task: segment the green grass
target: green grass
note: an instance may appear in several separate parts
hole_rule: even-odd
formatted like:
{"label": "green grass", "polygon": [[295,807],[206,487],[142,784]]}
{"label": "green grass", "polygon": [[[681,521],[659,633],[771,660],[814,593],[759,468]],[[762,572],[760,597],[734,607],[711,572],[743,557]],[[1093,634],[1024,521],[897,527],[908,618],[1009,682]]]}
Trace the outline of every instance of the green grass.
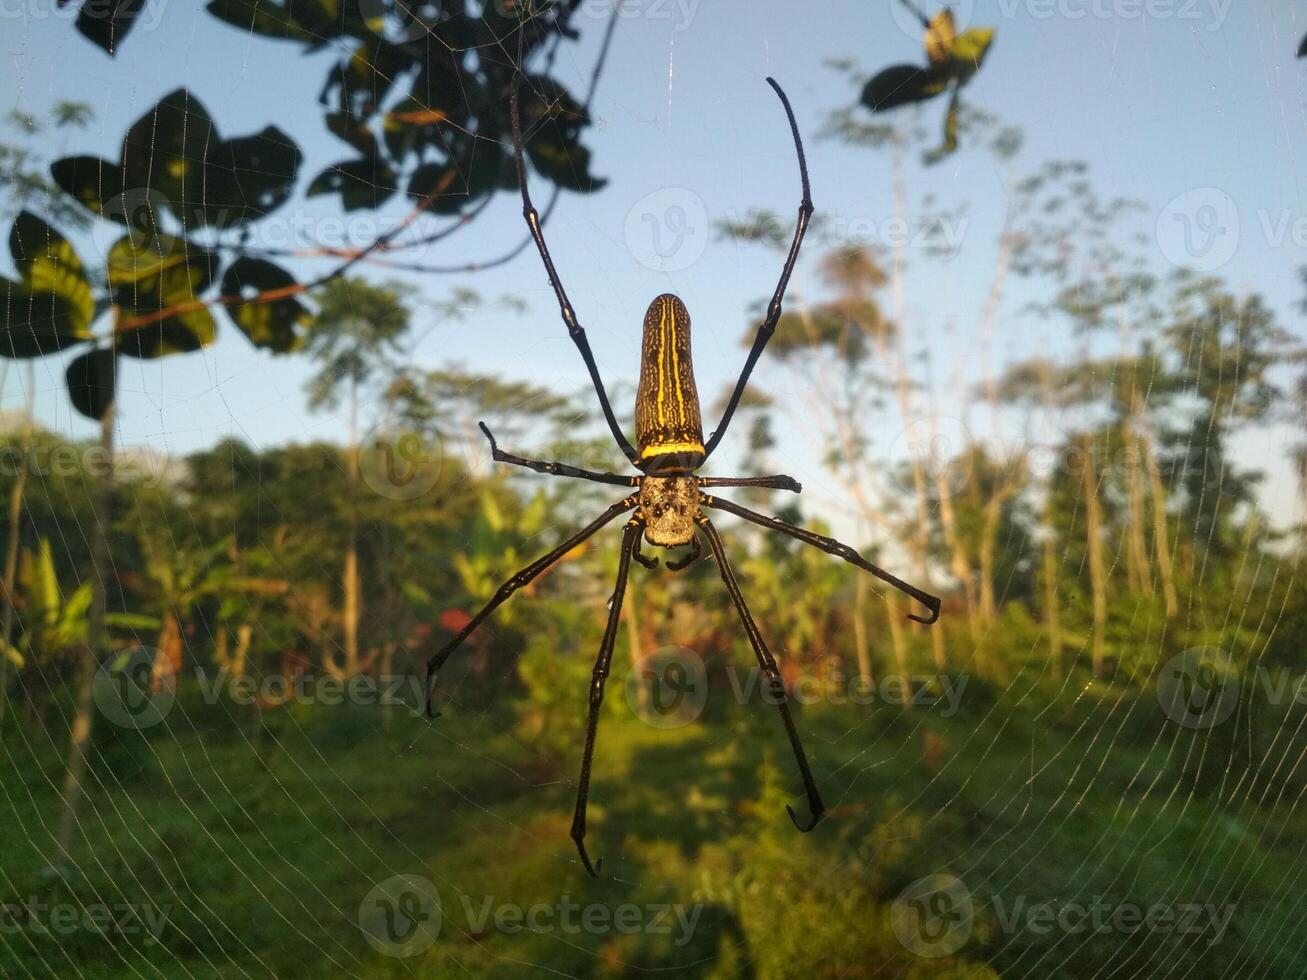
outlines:
{"label": "green grass", "polygon": [[[169,913],[157,941],[78,928],[49,936],[8,922],[0,941],[0,975],[124,977],[623,977],[1299,977],[1307,974],[1296,896],[1307,823],[1295,806],[1300,789],[1281,790],[1283,743],[1252,771],[1227,768],[1228,744],[1164,724],[1151,693],[1109,689],[1033,690],[1020,680],[1001,693],[975,684],[956,717],[883,705],[806,707],[797,715],[830,815],[811,835],[799,835],[784,814],[799,785],[773,708],[724,706],[729,693],[715,689],[711,721],[660,731],[637,720],[619,693],[610,697],[601,729],[590,811],[590,853],[605,858],[602,880],[587,878],[568,838],[580,744],[580,717],[552,718],[553,736],[537,740],[528,712],[450,712],[433,723],[396,709],[384,727],[376,707],[299,707],[270,714],[257,734],[241,708],[202,705],[190,690],[146,742],[104,731],[74,856],[77,875],[50,877],[61,755],[47,736],[10,727],[5,734],[0,888],[7,903],[41,898],[72,907],[156,905]],[[436,884],[443,912],[439,936],[425,953],[403,960],[372,949],[360,923],[360,906],[371,887],[397,874],[418,874]],[[1234,908],[1224,934],[1112,929],[1101,932],[1004,926],[1004,917],[1048,903],[1052,913],[1099,901],[1110,909],[1204,903]],[[975,907],[959,948],[926,958],[904,945],[894,930],[895,899],[920,878],[942,872],[961,879]],[[514,907],[535,911],[534,929],[480,915]],[[577,910],[566,929],[556,910],[564,900],[604,920],[586,929]],[[619,930],[609,922],[618,909],[630,917]],[[1192,759],[1209,748],[1197,780]],[[694,921],[685,935],[674,911]]]}

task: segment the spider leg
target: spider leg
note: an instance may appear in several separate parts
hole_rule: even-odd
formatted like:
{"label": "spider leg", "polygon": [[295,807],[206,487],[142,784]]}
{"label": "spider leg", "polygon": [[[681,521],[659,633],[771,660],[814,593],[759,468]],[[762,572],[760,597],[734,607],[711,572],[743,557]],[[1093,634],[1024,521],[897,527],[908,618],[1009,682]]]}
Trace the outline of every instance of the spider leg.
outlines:
{"label": "spider leg", "polygon": [[800,821],[792,807],[787,805],[786,809],[796,828],[805,833],[813,829],[820,820],[825,808],[812,775],[802,746],[791,716],[784,688],[776,662],[760,633],[746,604],[725,554],[724,545],[716,529],[706,515],[701,512],[698,519],[718,565],[720,574],[741,621],[770,691],[780,712],[803,781],[811,815],[806,823]]}
{"label": "spider leg", "polygon": [[605,484],[629,487],[638,486],[639,477],[597,472],[557,462],[533,460],[500,450],[494,437],[484,422],[478,422],[479,426],[489,441],[494,460],[524,467],[550,475],[582,479]]}
{"label": "spider leg", "polygon": [[702,548],[698,535],[691,539],[691,550],[689,554],[682,558],[674,562],[669,562],[666,567],[669,572],[677,572],[682,570],[700,558],[702,554]]}
{"label": "spider leg", "polygon": [[780,532],[840,558],[871,573],[922,604],[930,611],[928,616],[909,614],[909,619],[928,625],[938,620],[941,603],[939,598],[907,583],[865,559],[854,549],[834,539],[788,523],[779,518],[758,513],[727,500],[701,494],[701,505],[726,511],[768,529]]}
{"label": "spider leg", "polygon": [[639,564],[648,569],[653,569],[657,567],[659,563],[659,558],[647,556],[641,551],[641,540],[637,537],[632,556]]}
{"label": "spider leg", "polygon": [[615,588],[610,601],[607,625],[593,671],[589,699],[589,707],[584,750],[575,811],[571,834],[585,868],[592,877],[597,877],[602,865],[602,858],[592,864],[584,844],[586,832],[586,815],[593,757],[599,717],[617,633],[630,567],[630,561],[637,547],[644,524],[637,516],[627,523],[622,542]]}
{"label": "spider leg", "polygon": [[638,502],[638,496],[634,494],[608,508],[595,520],[551,551],[517,572],[501,585],[494,595],[463,629],[430,658],[427,665],[426,686],[427,691],[426,710],[428,717],[433,717],[432,706],[436,676],[448,658],[487,617],[516,591],[529,583],[566,554],[620,515],[634,508]]}
{"label": "spider leg", "polygon": [[552,288],[560,305],[561,316],[575,345],[583,358],[608,425],[620,449],[633,464],[638,464],[639,456],[622,432],[613,412],[602,380],[590,348],[584,328],[580,325],[559,277],[544,238],[539,217],[530,197],[525,169],[519,109],[518,83],[515,79],[512,90],[510,110],[514,142],[515,159],[523,205],[523,214],[546,270]]}
{"label": "spider leg", "polygon": [[786,475],[769,475],[752,477],[698,477],[700,487],[757,487],[801,493],[802,485],[795,479]]}
{"label": "spider leg", "polygon": [[783,297],[795,265],[804,236],[814,209],[811,197],[805,156],[796,120],[788,98],[774,79],[767,77],[767,81],[779,96],[785,110],[795,143],[801,177],[802,195],[795,232],[777,285],[744,366],[721,420],[705,445],[705,457],[710,456],[725,432],[742,396],[752,371],[773,333],[781,315]]}

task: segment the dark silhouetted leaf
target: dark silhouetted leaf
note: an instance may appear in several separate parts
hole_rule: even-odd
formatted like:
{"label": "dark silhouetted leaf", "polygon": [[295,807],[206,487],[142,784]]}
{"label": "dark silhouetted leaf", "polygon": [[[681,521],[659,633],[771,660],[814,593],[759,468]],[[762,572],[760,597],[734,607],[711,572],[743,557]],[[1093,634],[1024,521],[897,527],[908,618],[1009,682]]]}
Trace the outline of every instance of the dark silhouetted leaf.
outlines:
{"label": "dark silhouetted leaf", "polygon": [[[117,47],[132,27],[145,4],[145,0],[86,0],[79,12],[75,26],[77,31],[111,55],[116,54]],[[65,6],[69,0],[60,0],[60,6]]]}
{"label": "dark silhouetted leaf", "polygon": [[97,348],[81,354],[70,362],[66,372],[66,381],[71,402],[76,410],[88,418],[100,420],[112,404],[115,396],[115,353],[111,350]]}
{"label": "dark silhouetted leaf", "polygon": [[154,191],[154,202],[172,211],[185,226],[229,228],[257,219],[282,204],[292,189],[302,156],[294,141],[273,126],[256,134],[224,141],[204,107],[184,88],[165,96],[129,128],[123,143],[121,166],[89,157],[64,158],[55,162],[51,172],[56,182],[96,214],[124,222],[124,209],[110,206],[125,195],[141,195],[144,190]]}
{"label": "dark silhouetted leaf", "polygon": [[944,91],[948,82],[947,74],[913,65],[903,64],[884,69],[866,83],[861,96],[862,103],[874,112],[882,111],[933,98]]}
{"label": "dark silhouetted leaf", "polygon": [[427,164],[417,169],[411,177],[407,189],[409,195],[421,201],[435,195],[428,209],[436,214],[457,214],[470,203],[486,195],[498,185],[507,165],[507,156],[496,147],[478,146],[468,162],[460,166],[451,164]]}
{"label": "dark silhouetted leaf", "polygon": [[121,221],[121,217],[105,211],[105,201],[122,193],[126,188],[121,167],[92,156],[64,157],[51,165],[52,178],[58,187],[78,201],[94,214]]}
{"label": "dark silhouetted leaf", "polygon": [[0,276],[0,357],[29,358],[57,352],[90,339],[90,332],[76,327],[77,316],[64,298],[50,292],[33,293],[21,285]]}
{"label": "dark silhouetted leaf", "polygon": [[313,179],[306,192],[308,196],[338,193],[341,197],[342,206],[345,210],[374,209],[380,206],[396,192],[396,175],[384,162],[377,159],[362,159],[337,163],[327,168]]}
{"label": "dark silhouetted leaf", "polygon": [[[309,44],[311,50],[344,33],[346,25],[340,0],[285,0],[279,3],[274,0],[212,0],[206,8],[211,15],[244,31],[272,38],[294,40]],[[354,7],[353,2],[343,6]]]}
{"label": "dark silhouetted leaf", "polygon": [[[227,305],[227,312],[255,346],[279,353],[291,352],[303,344],[302,330],[312,319],[310,312],[294,295],[269,301]],[[222,287],[223,294],[249,296],[297,285],[295,278],[280,266],[264,260],[244,257],[233,263],[223,276]]]}
{"label": "dark silhouetted leaf", "polygon": [[521,92],[521,105],[526,153],[537,170],[544,176],[565,188],[582,192],[597,191],[608,182],[604,179],[594,177],[590,172],[590,151],[579,143],[581,129],[590,122],[584,108],[558,83],[538,75],[524,80]]}

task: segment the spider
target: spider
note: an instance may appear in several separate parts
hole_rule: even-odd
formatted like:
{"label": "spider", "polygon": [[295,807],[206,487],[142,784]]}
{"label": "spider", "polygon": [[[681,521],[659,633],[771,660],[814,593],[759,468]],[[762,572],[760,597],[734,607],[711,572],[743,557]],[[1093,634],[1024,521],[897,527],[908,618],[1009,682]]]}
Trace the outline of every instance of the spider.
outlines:
{"label": "spider", "polygon": [[674,294],[659,295],[650,303],[644,319],[640,375],[636,397],[636,447],[631,446],[616,420],[585,334],[557,273],[530,196],[524,164],[517,87],[512,92],[511,109],[515,156],[525,219],[558,302],[562,319],[586,366],[609,429],[618,446],[640,475],[630,476],[588,470],[562,463],[528,459],[501,450],[486,424],[480,423],[494,460],[553,475],[636,489],[565,541],[509,578],[475,616],[427,662],[427,713],[431,716],[435,682],[448,657],[504,601],[610,522],[629,513],[621,541],[617,574],[606,626],[592,674],[586,735],[571,835],[588,874],[597,877],[603,859],[592,863],[585,846],[587,805],[598,722],[632,559],[652,570],[659,560],[640,553],[641,538],[659,548],[691,547],[685,558],[667,564],[668,571],[679,571],[702,556],[701,537],[706,540],[786,731],[804,787],[810,815],[804,822],[788,804],[786,810],[799,831],[807,833],[818,823],[825,809],[790,713],[778,667],[746,604],[719,534],[704,508],[720,510],[797,539],[854,564],[925,605],[929,615],[908,617],[927,625],[939,618],[940,600],[885,571],[839,541],[703,492],[715,487],[761,487],[800,493],[801,485],[790,476],[704,477],[696,475],[722,439],[755,365],[777,326],[784,295],[813,211],[805,157],[798,126],[788,98],[775,79],[766,78],[784,107],[795,145],[803,189],[796,229],[777,285],[718,426],[705,442],[691,359],[691,323],[685,304]]}

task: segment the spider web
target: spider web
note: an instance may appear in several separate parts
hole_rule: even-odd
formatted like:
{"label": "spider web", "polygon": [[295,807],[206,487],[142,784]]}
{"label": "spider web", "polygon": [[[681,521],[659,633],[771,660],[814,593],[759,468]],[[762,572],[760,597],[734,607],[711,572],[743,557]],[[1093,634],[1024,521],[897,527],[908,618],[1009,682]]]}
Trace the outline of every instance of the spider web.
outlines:
{"label": "spider web", "polygon": [[[383,734],[352,749],[374,754],[365,768],[306,713],[285,710],[274,761],[229,699],[215,701],[228,733],[218,741],[195,700],[180,696],[143,745],[155,776],[147,786],[89,765],[70,865],[54,879],[63,750],[74,707],[45,673],[50,721],[6,728],[0,814],[31,857],[0,872],[9,902],[51,892],[68,908],[168,908],[165,928],[94,941],[83,927],[48,937],[29,927],[0,931],[5,959],[52,977],[292,976],[278,945],[302,950],[301,976],[431,976],[431,960],[377,952],[361,909],[374,888],[403,875],[431,881],[444,911],[434,953],[449,974],[583,976],[649,970],[607,931],[571,933],[553,922],[515,934],[473,927],[468,910],[574,899],[589,906],[668,901],[690,909],[724,901],[721,870],[664,854],[666,878],[640,866],[641,842],[608,827],[625,812],[602,798],[642,773],[616,771],[604,755],[606,716],[597,749],[591,840],[602,840],[612,887],[583,878],[565,829],[580,744],[561,760],[504,712],[508,692],[480,702],[465,675],[451,671],[444,719],[424,720],[412,685]],[[1302,717],[1288,712],[1262,757],[1248,758],[1161,716],[1148,666],[1129,667],[1109,685],[1054,664],[1037,629],[998,675],[980,658],[1011,624],[998,618],[973,638],[961,626],[948,634],[948,673],[994,686],[990,701],[953,722],[938,703],[888,724],[883,709],[796,717],[832,820],[819,831],[841,840],[867,823],[932,841],[939,854],[895,865],[894,887],[876,903],[826,909],[833,936],[888,931],[912,881],[947,873],[974,903],[961,950],[889,948],[880,976],[974,975],[1111,977],[1212,976],[1190,935],[1155,933],[1149,961],[1121,929],[1106,948],[1093,933],[1001,927],[1016,902],[1092,905],[1209,903],[1234,910],[1218,949],[1230,976],[1291,976],[1302,965]],[[884,160],[817,135],[821,114],[856,97],[819,66],[826,57],[855,55],[869,71],[916,50],[888,9],[813,12],[814,29],[796,37],[793,9],[764,4],[742,24],[717,9],[629,4],[596,94],[588,142],[611,187],[592,196],[561,194],[545,228],[616,405],[629,404],[639,319],[650,296],[669,288],[690,301],[704,405],[738,372],[749,305],[770,293],[780,263],[776,253],[712,235],[709,224],[766,207],[788,216],[799,195],[789,139],[762,74],[784,82],[804,128],[818,209],[873,221],[895,210]],[[132,365],[122,374],[116,440],[125,459],[173,460],[232,435],[262,449],[311,438],[343,439],[343,414],[310,415],[302,400],[307,367],[248,351],[230,330],[204,353]],[[972,243],[997,226],[1002,182],[964,149],[958,160],[910,173],[908,187],[974,203],[963,256],[936,266],[910,251],[899,320],[916,330],[908,355],[930,354],[909,418],[889,405],[867,413],[878,460],[915,421],[962,419],[980,443],[1032,450],[1011,434],[1021,420],[967,410],[986,355],[967,324],[978,321],[993,254]],[[89,151],[100,152],[180,74],[168,72],[222,38],[226,70],[195,85],[221,119],[269,81],[264,43],[212,24],[201,11],[169,10],[156,31],[127,39],[118,62],[72,71],[85,45],[61,24],[23,21],[15,79],[22,108],[77,96],[103,110]],[[586,406],[592,394],[532,249],[503,267],[467,277],[481,293],[523,296],[530,316],[479,308],[474,322],[419,321],[408,357],[433,367],[456,361],[508,378],[536,380]],[[1114,130],[1144,76],[1132,21],[1092,24],[1090,49],[1070,69],[1117,77],[1089,110],[1081,142],[1064,122],[1038,133],[1041,113],[1082,93],[1053,69],[1067,53],[1066,23],[1003,15],[1013,51],[1051,46],[1019,70],[1044,74],[1046,90],[1030,94],[1000,60],[1001,90],[1030,100],[1002,109],[1033,132],[1018,161],[1075,157],[1089,140],[1112,138],[1119,154],[1151,137]],[[819,450],[831,422],[815,366],[763,359],[755,381],[775,399],[778,443],[760,457],[804,481],[803,521],[824,520],[843,540],[882,547],[882,565],[909,567],[911,547],[847,503],[846,482]],[[1228,152],[1225,167],[1299,156],[1307,85],[1284,80],[1302,22],[1254,4],[1208,35],[1178,39],[1169,22],[1140,22],[1154,44],[1207,46],[1207,59],[1255,55],[1263,79],[1239,96],[1283,122],[1276,134]],[[1230,562],[1238,571],[1217,630],[1257,676],[1282,622],[1292,627],[1297,567],[1250,535]],[[650,786],[637,796],[695,797],[710,779],[705,761],[764,738],[765,768],[787,799],[799,786],[773,709],[751,702],[749,728],[703,725],[664,736],[687,753],[680,786]],[[1102,190],[1147,200],[1149,222],[1176,196],[1200,183],[1247,189],[1226,173],[1184,168],[1153,145],[1134,168],[1105,151],[1094,161]],[[1293,535],[1303,518],[1287,452],[1289,426],[1272,421],[1234,451],[1230,469],[1255,466],[1271,473],[1257,500],[1271,525]],[[515,196],[498,192],[458,238],[458,256],[436,243],[407,256],[427,267],[495,258],[524,240]],[[61,365],[40,359],[33,377],[11,369],[2,404],[10,410],[33,396],[42,428],[75,439],[91,430],[67,411]],[[1294,250],[1262,244],[1224,270],[1238,289],[1266,292],[1285,323],[1293,324]],[[1170,543],[1174,564],[1191,547],[1199,571],[1174,621],[1137,641],[1162,665],[1176,654],[1172,635],[1198,625],[1212,542],[1184,525]],[[1031,316],[1018,286],[1001,303],[1001,365],[1028,355],[1030,330],[1055,354],[1076,350],[1077,340]],[[572,91],[585,91],[601,53],[608,21],[597,13],[548,55]],[[854,237],[848,227],[811,234],[787,303],[808,310],[824,298],[814,258]],[[1300,207],[1302,184],[1286,162],[1265,197],[1239,197],[1244,214]],[[714,572],[676,586],[679,603],[732,623]],[[599,616],[611,582],[560,569],[540,589],[570,592]],[[897,858],[853,849],[819,867],[833,881],[872,876]],[[239,120],[273,118],[323,160],[317,122],[269,104]],[[781,975],[744,927],[712,944],[763,975]],[[477,478],[491,473],[470,417],[447,450]],[[1195,843],[1160,891],[1139,877],[1180,835]],[[901,791],[892,777],[913,765],[927,736],[945,740],[947,759]],[[1262,703],[1241,693],[1225,729],[1249,749]],[[738,532],[728,542],[747,597],[760,541]],[[74,519],[51,544],[69,557],[85,553],[96,529]],[[753,464],[740,417],[716,473]],[[556,527],[522,534],[514,551],[523,563],[561,540]],[[587,519],[602,498],[582,487],[554,508]],[[506,448],[538,455],[556,434],[540,425]],[[1124,535],[1107,546],[1108,579],[1119,584],[1129,545]],[[1060,549],[1058,581],[1089,576],[1068,544]],[[514,690],[515,664],[491,658],[491,689]],[[685,267],[655,236],[680,232],[695,256]],[[730,641],[697,654],[748,664],[748,648]],[[713,959],[673,959],[662,970],[707,976]],[[1228,114],[1216,90],[1195,98],[1187,111]],[[409,786],[429,810],[400,805],[388,769]],[[892,673],[890,637],[872,638],[878,672]],[[871,487],[875,512],[892,512],[893,481]],[[1176,764],[1216,780],[1201,791],[1173,775]],[[584,434],[562,445],[587,450],[597,428],[577,410]],[[913,672],[929,671],[930,647],[912,640]],[[466,847],[488,862],[475,877],[453,851]],[[179,544],[200,527],[163,526],[162,540]],[[590,646],[561,652],[588,677]],[[773,639],[778,658],[801,662],[809,652]],[[170,49],[152,70],[144,53],[158,38]],[[1201,481],[1202,493],[1222,494],[1225,469]],[[997,606],[1029,600],[997,581]],[[65,488],[37,471],[30,478],[51,497]],[[658,587],[637,569],[632,601]],[[544,180],[532,175],[538,207],[553,200]],[[514,615],[529,623],[531,595],[518,595]],[[444,287],[421,283],[423,300],[441,302]],[[1088,656],[1089,640],[1068,643],[1067,658]],[[257,897],[256,908],[229,904],[226,893]],[[282,825],[309,828],[310,840],[288,838]],[[1028,729],[1028,751],[1013,753],[1017,730]],[[838,975],[861,975],[831,950]],[[675,645],[671,619],[652,630]],[[27,50],[56,54],[44,69]],[[736,799],[705,806],[734,814]],[[872,243],[893,255],[878,225]],[[957,594],[941,568],[935,583]]]}

